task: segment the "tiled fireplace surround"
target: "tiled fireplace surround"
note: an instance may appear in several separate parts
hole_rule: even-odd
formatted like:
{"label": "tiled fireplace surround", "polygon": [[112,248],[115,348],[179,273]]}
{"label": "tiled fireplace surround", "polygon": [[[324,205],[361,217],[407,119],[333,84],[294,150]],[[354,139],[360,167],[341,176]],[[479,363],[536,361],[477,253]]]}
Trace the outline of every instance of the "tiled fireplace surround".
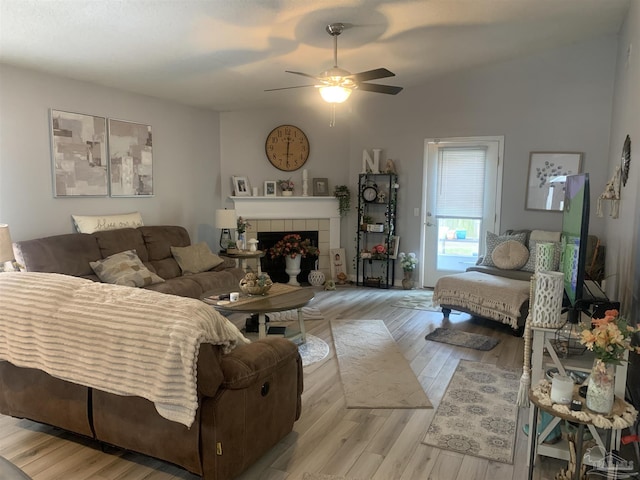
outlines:
{"label": "tiled fireplace surround", "polygon": [[[338,200],[334,197],[231,197],[237,215],[247,219],[251,225],[246,232],[246,239],[257,238],[259,232],[283,232],[318,231],[318,246],[320,253],[318,260],[319,270],[325,274],[326,278],[330,278],[329,249],[340,248],[340,218],[338,210]],[[258,267],[255,260],[247,263],[253,268]]]}

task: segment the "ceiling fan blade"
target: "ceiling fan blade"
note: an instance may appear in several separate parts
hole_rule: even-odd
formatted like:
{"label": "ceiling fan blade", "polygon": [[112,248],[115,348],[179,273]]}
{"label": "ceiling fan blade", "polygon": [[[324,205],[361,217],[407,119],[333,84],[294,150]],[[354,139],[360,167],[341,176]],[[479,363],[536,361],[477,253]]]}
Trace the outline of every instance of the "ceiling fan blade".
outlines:
{"label": "ceiling fan blade", "polygon": [[403,87],[376,84],[362,83],[358,83],[358,89],[360,90],[372,92],[377,93],[381,93],[395,95],[402,91]]}
{"label": "ceiling fan blade", "polygon": [[379,79],[383,78],[392,77],[396,75],[394,73],[385,68],[380,68],[372,70],[357,73],[347,76],[358,82]]}
{"label": "ceiling fan blade", "polygon": [[320,78],[312,75],[301,72],[291,71],[286,70],[285,72],[302,76],[309,78],[311,78],[318,81],[323,81]]}
{"label": "ceiling fan blade", "polygon": [[266,92],[270,91],[274,91],[290,89],[301,88],[309,87],[313,87],[316,85],[300,85],[298,86],[294,86],[277,88],[267,89],[263,90]]}

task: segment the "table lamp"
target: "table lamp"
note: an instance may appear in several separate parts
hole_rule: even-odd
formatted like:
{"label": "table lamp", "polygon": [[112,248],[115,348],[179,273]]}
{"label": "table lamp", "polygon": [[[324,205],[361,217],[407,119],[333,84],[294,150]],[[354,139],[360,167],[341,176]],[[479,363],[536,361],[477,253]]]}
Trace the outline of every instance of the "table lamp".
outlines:
{"label": "table lamp", "polygon": [[6,224],[0,224],[0,272],[5,270],[4,264],[7,262],[13,262],[15,258],[14,255],[11,237],[10,235],[9,226]]}
{"label": "table lamp", "polygon": [[217,209],[215,216],[215,223],[216,227],[221,229],[220,240],[220,247],[223,251],[227,249],[228,244],[232,241],[232,237],[231,230],[237,228],[237,219],[235,210],[221,209]]}

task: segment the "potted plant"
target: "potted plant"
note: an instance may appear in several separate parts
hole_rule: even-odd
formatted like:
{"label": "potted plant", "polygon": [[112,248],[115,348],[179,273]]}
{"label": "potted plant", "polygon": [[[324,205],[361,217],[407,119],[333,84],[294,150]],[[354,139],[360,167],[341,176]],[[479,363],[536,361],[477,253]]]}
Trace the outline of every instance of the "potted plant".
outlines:
{"label": "potted plant", "polygon": [[283,196],[293,196],[294,184],[290,178],[289,179],[283,180],[278,180],[278,184],[281,190]]}
{"label": "potted plant", "polygon": [[350,208],[350,204],[351,194],[348,186],[344,185],[340,185],[335,187],[334,192],[334,197],[338,198],[339,204],[338,208],[340,216],[343,217],[347,214]]}
{"label": "potted plant", "polygon": [[249,222],[240,216],[237,220],[237,227],[238,239],[236,243],[238,250],[246,250],[246,241],[245,234],[247,227],[251,226]]}
{"label": "potted plant", "polygon": [[404,272],[404,277],[402,281],[402,285],[404,289],[412,289],[414,285],[413,278],[413,272],[417,265],[417,258],[415,253],[411,252],[407,254],[400,252],[398,256],[399,261],[402,268]]}

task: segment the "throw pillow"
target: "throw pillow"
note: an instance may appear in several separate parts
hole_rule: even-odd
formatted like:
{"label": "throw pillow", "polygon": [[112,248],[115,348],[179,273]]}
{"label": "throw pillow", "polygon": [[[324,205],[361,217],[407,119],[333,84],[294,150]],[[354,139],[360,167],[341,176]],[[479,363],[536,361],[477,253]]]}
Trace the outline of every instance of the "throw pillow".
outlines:
{"label": "throw pillow", "polygon": [[492,253],[496,246],[507,241],[513,240],[523,244],[525,243],[527,235],[526,233],[521,233],[513,235],[504,235],[500,236],[495,234],[491,232],[487,232],[486,237],[486,251],[483,259],[480,265],[487,266],[495,267],[496,266],[492,258]]}
{"label": "throw pillow", "polygon": [[554,256],[553,261],[552,270],[558,271],[560,262],[561,250],[560,242],[552,242],[541,240],[529,239],[529,258],[525,265],[521,269],[528,272],[535,272],[537,245],[539,243],[553,243],[555,247],[554,252]]}
{"label": "throw pillow", "polygon": [[84,215],[71,215],[77,232],[82,233],[93,233],[97,231],[112,230],[123,228],[135,228],[143,225],[141,214],[136,212],[125,214],[103,215],[88,216]]}
{"label": "throw pillow", "polygon": [[223,263],[225,261],[217,255],[212,253],[208,245],[204,241],[197,244],[185,247],[171,247],[171,253],[179,265],[183,274],[192,274],[207,271]]}
{"label": "throw pillow", "polygon": [[139,258],[135,250],[128,250],[110,256],[102,260],[94,262],[89,262],[91,267],[102,282],[120,285],[136,287],[141,287],[163,282],[163,279],[148,269]]}
{"label": "throw pillow", "polygon": [[559,242],[561,239],[561,231],[551,231],[537,230],[533,230],[530,236],[530,240],[542,241],[551,243],[555,242]]}
{"label": "throw pillow", "polygon": [[491,256],[494,263],[498,268],[508,270],[515,270],[519,269],[525,265],[530,255],[528,249],[520,242],[514,240],[510,240],[497,245],[494,249]]}

